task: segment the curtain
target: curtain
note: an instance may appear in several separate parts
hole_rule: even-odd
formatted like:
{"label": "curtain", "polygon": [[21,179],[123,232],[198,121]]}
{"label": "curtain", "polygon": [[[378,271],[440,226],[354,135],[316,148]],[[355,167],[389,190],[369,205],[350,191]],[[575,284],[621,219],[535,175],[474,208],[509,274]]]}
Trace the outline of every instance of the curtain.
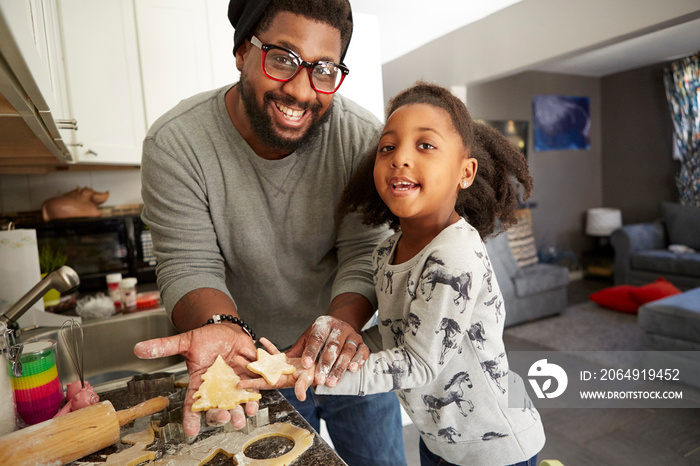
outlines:
{"label": "curtain", "polygon": [[700,51],[694,55],[677,60],[664,70],[664,83],[674,130],[674,151],[680,160],[680,170],[676,180],[681,204],[692,206],[700,206]]}

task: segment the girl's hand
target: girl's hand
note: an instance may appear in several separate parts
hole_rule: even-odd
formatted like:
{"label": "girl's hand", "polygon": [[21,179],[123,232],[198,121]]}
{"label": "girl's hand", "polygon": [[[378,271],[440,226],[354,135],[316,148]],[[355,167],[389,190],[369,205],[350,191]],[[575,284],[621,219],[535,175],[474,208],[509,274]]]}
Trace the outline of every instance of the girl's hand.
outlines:
{"label": "girl's hand", "polygon": [[[301,401],[305,401],[307,388],[314,385],[315,366],[308,368],[302,367],[301,358],[287,358],[287,363],[293,365],[296,369],[294,373],[290,374],[283,374],[274,385],[270,385],[263,377],[259,376],[249,379],[242,379],[238,384],[238,388],[249,389],[264,390],[295,387],[295,396]],[[268,353],[272,355],[281,353],[270,341],[263,337],[258,340],[265,348]]]}

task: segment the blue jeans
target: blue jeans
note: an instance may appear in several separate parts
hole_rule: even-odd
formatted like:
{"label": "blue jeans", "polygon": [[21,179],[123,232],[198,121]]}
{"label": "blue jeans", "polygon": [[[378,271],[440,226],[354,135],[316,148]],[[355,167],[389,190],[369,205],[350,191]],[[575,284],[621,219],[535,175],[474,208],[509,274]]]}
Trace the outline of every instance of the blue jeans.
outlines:
{"label": "blue jeans", "polygon": [[[421,466],[459,466],[452,463],[451,464],[429,450],[421,438],[419,442],[419,446],[420,462]],[[536,466],[537,462],[537,454],[530,459],[510,466]]]}
{"label": "blue jeans", "polygon": [[316,431],[320,433],[320,419],[324,420],[336,451],[349,466],[402,466],[406,464],[400,408],[397,397],[394,393],[386,393],[362,396],[332,395],[315,395],[312,390],[307,390],[307,399],[303,402],[298,401],[292,388],[279,390],[296,410],[307,420]]}

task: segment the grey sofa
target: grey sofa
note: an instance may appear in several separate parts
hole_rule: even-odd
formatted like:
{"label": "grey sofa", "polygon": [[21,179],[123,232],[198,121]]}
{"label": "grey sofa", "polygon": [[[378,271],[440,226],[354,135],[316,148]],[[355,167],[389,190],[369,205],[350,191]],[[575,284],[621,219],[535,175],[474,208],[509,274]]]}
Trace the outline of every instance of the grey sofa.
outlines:
{"label": "grey sofa", "polygon": [[550,264],[538,263],[521,268],[512,254],[507,235],[504,233],[497,236],[488,238],[485,242],[496,278],[503,295],[505,304],[505,327],[561,313],[567,306],[567,287],[569,283],[569,277],[568,268]]}
{"label": "grey sofa", "polygon": [[638,319],[639,325],[644,330],[643,341],[643,349],[649,350],[645,355],[653,360],[646,360],[646,367],[667,368],[679,369],[682,383],[700,388],[700,287],[683,293],[647,303],[639,308]]}
{"label": "grey sofa", "polygon": [[668,351],[696,351],[700,360],[700,287],[683,293],[647,303],[639,307],[638,319],[639,325],[645,332],[643,339],[645,349]]}
{"label": "grey sofa", "polygon": [[614,280],[616,284],[644,285],[660,278],[666,279],[682,290],[700,287],[700,252],[675,253],[668,249],[671,244],[688,246],[697,250],[697,242],[700,242],[700,208],[682,206],[670,203],[662,203],[662,220],[654,222],[626,225],[612,233],[611,242],[615,252]]}

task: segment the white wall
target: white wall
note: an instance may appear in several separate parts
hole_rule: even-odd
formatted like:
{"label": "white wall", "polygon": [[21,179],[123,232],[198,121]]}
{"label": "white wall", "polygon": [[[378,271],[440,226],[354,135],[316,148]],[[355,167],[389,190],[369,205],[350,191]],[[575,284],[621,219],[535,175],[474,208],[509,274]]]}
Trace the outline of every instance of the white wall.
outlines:
{"label": "white wall", "polygon": [[433,8],[426,8],[425,0],[350,0],[354,16],[362,13],[376,15],[380,23],[380,42],[375,46],[381,50],[382,63],[386,63],[420,47],[429,42],[523,0],[439,0]]}
{"label": "white wall", "polygon": [[[530,122],[528,144],[528,163],[534,182],[534,190],[530,200],[537,205],[532,209],[533,229],[539,251],[547,251],[550,246],[560,251],[571,250],[578,254],[590,247],[583,233],[583,213],[589,208],[602,206],[602,152],[600,79],[538,72],[528,72],[506,78],[472,86],[468,90],[469,106],[472,117],[495,120],[524,120]],[[535,151],[533,142],[532,113],[532,98],[539,94],[556,94],[588,97],[590,101],[591,122],[590,139],[590,150],[569,150]]]}
{"label": "white wall", "polygon": [[386,100],[422,78],[445,86],[472,84],[509,76],[529,69],[535,65],[561,59],[585,51],[612,44],[646,33],[686,21],[689,16],[697,17],[698,0],[568,0],[525,0],[431,42],[418,49],[384,65],[384,92]]}
{"label": "white wall", "polygon": [[375,15],[357,13],[353,15],[354,25],[352,39],[346,56],[345,63],[350,71],[338,92],[363,106],[372,112],[380,121],[384,121],[384,104],[381,56],[378,44],[380,40],[379,23]]}

